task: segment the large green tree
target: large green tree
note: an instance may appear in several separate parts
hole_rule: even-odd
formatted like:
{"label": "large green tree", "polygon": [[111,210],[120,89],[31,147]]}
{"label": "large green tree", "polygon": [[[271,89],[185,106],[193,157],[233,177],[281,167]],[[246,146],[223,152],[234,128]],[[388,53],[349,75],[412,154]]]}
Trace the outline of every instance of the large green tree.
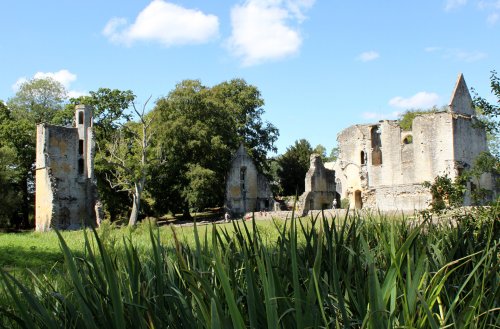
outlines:
{"label": "large green tree", "polygon": [[290,146],[285,153],[278,158],[279,169],[278,174],[283,192],[283,194],[288,196],[295,195],[299,195],[305,191],[305,176],[309,168],[310,162],[310,157],[313,152],[313,150],[309,142],[305,139],[301,139],[294,142],[294,145]]}
{"label": "large green tree", "polygon": [[8,101],[8,106],[16,118],[23,117],[37,124],[43,122],[47,122],[51,123],[57,112],[63,110],[65,101],[67,100],[67,91],[61,83],[51,78],[45,78],[41,79],[34,79],[23,82],[20,86],[15,96]]}
{"label": "large green tree", "polygon": [[166,97],[158,100],[155,110],[159,113],[156,123],[158,127],[158,150],[164,158],[164,164],[154,169],[153,193],[156,200],[156,209],[159,213],[169,211],[176,212],[181,211],[189,217],[189,209],[201,209],[208,206],[222,205],[226,178],[232,154],[242,142],[246,145],[259,168],[267,167],[265,159],[267,151],[275,151],[274,143],[278,136],[278,129],[271,124],[262,120],[264,102],[257,88],[247,84],[244,80],[238,79],[222,83],[210,88],[205,86],[199,80],[186,80],[178,84],[174,90]]}

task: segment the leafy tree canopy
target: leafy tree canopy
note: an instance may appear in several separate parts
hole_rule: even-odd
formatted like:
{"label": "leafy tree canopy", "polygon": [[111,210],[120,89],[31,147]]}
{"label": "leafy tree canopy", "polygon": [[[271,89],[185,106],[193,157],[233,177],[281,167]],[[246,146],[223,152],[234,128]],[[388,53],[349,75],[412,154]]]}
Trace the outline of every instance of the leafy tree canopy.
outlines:
{"label": "leafy tree canopy", "polygon": [[63,105],[67,98],[67,91],[61,83],[51,78],[44,78],[42,79],[35,79],[29,80],[21,84],[15,96],[8,101],[8,106],[14,114],[15,118],[28,117],[29,120],[36,123],[47,122],[52,122],[56,112],[63,109]]}
{"label": "leafy tree canopy", "polygon": [[285,153],[277,159],[279,165],[278,174],[281,186],[283,190],[283,194],[288,196],[293,195],[299,195],[305,191],[305,176],[309,168],[310,162],[310,157],[313,152],[313,150],[309,142],[306,139],[296,140],[294,145],[290,146]]}
{"label": "leafy tree canopy", "polygon": [[[278,129],[262,119],[264,102],[257,88],[240,79],[236,79],[207,88],[198,80],[184,80],[166,97],[158,100],[154,111],[158,112],[157,129],[157,150],[165,160],[162,169],[157,168],[155,174],[155,196],[165,202],[156,202],[161,211],[178,211],[179,206],[187,215],[189,208],[200,208],[222,204],[224,196],[225,180],[232,154],[243,142],[259,168],[266,168],[266,152],[276,150],[274,144],[278,136]],[[200,187],[205,184],[205,188]]]}

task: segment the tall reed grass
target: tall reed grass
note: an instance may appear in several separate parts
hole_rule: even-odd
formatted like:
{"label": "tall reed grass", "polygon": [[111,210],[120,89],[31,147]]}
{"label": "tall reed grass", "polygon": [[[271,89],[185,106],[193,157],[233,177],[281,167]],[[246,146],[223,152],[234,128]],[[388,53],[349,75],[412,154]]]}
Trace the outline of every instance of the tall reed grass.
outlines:
{"label": "tall reed grass", "polygon": [[195,225],[193,246],[178,240],[174,231],[172,244],[161,243],[159,231],[152,226],[149,232],[151,247],[140,252],[132,239],[123,238],[122,249],[104,242],[96,231],[85,231],[85,255],[74,255],[60,234],[60,242],[65,262],[59,280],[34,274],[29,283],[22,282],[5,272],[1,272],[0,285],[4,295],[0,307],[0,326],[7,328],[318,328],[500,328],[500,227],[498,207],[455,216],[452,221],[434,224],[429,219],[390,221],[356,215],[343,218],[293,218],[283,223],[275,222],[278,236],[273,243],[264,240],[255,222],[235,221],[231,230],[215,226],[201,234]]}

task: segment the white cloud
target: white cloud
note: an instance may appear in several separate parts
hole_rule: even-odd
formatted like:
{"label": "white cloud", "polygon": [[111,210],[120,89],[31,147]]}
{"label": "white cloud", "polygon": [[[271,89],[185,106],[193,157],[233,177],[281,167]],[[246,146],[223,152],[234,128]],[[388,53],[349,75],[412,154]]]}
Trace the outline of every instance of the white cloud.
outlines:
{"label": "white cloud", "polygon": [[500,18],[500,14],[498,12],[494,12],[494,13],[489,14],[487,18],[487,22],[492,25],[494,25],[499,19]]}
{"label": "white cloud", "polygon": [[445,3],[445,10],[448,11],[463,6],[467,3],[467,0],[446,0]]}
{"label": "white cloud", "polygon": [[437,104],[440,98],[438,94],[423,91],[418,93],[408,98],[404,98],[400,96],[395,97],[389,100],[389,105],[397,108],[406,109],[429,108]]}
{"label": "white cloud", "polygon": [[375,51],[368,51],[360,54],[357,58],[357,60],[364,62],[367,62],[372,61],[380,57],[379,53]]}
{"label": "white cloud", "polygon": [[74,74],[65,69],[55,72],[36,72],[33,78],[36,79],[52,78],[52,79],[57,81],[61,83],[65,88],[69,88],[70,84],[76,80],[77,76]]}
{"label": "white cloud", "polygon": [[[490,25],[495,25],[499,21],[500,17],[500,0],[477,0],[474,1],[476,9],[486,12],[486,22]],[[452,10],[466,5],[468,1],[466,0],[446,0],[444,9],[447,11],[451,11]]]}
{"label": "white cloud", "polygon": [[465,51],[457,49],[458,50],[451,50],[447,55],[449,58],[453,58],[460,61],[469,62],[473,62],[481,60],[487,57],[487,54],[483,52],[477,51]]}
{"label": "white cloud", "polygon": [[386,119],[388,120],[395,119],[402,113],[398,111],[394,111],[389,113],[376,112],[372,112],[368,111],[369,112],[363,112],[361,116],[363,119],[368,120],[382,120]]}
{"label": "white cloud", "polygon": [[423,49],[427,52],[434,52],[439,51],[443,48],[439,47],[427,47]]}
{"label": "white cloud", "polygon": [[305,19],[304,12],[314,4],[314,0],[247,0],[243,4],[234,6],[231,10],[231,15],[232,33],[230,37],[227,41],[227,45],[230,51],[237,57],[241,58],[243,65],[248,66],[259,64],[266,61],[280,59],[297,53],[302,43],[303,39],[298,29],[297,25]]}
{"label": "white cloud", "polygon": [[131,46],[135,41],[152,41],[157,42],[167,47],[175,45],[194,44],[198,44],[205,43],[217,37],[219,32],[219,21],[217,16],[206,14],[199,10],[189,9],[161,0],[153,0],[150,4],[139,13],[134,23],[127,26],[127,20],[123,18],[113,18],[107,23],[102,32],[104,36],[108,37],[111,42],[120,43]]}
{"label": "white cloud", "polygon": [[489,56],[485,53],[480,51],[469,51],[461,49],[452,48],[432,47],[428,47],[424,49],[427,52],[440,54],[442,58],[446,59],[450,59],[463,62],[475,62],[483,59]]}
{"label": "white cloud", "polygon": [[19,78],[12,86],[13,91],[16,92],[18,91],[20,86],[24,83],[31,79],[41,79],[50,78],[62,84],[67,91],[68,97],[75,98],[81,96],[89,94],[84,91],[71,90],[70,88],[72,83],[77,79],[77,76],[66,69],[63,69],[56,72],[38,72],[34,74],[32,78],[28,79],[29,78],[23,77]]}

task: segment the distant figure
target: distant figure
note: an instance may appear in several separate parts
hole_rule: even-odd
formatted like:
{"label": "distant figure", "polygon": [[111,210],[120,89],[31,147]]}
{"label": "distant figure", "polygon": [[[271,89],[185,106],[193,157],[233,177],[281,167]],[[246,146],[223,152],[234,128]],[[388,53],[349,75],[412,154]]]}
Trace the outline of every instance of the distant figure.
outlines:
{"label": "distant figure", "polygon": [[337,201],[335,198],[332,203],[332,209],[336,209],[337,207]]}
{"label": "distant figure", "polygon": [[230,218],[229,212],[226,212],[224,218],[225,218],[225,222],[229,222]]}

